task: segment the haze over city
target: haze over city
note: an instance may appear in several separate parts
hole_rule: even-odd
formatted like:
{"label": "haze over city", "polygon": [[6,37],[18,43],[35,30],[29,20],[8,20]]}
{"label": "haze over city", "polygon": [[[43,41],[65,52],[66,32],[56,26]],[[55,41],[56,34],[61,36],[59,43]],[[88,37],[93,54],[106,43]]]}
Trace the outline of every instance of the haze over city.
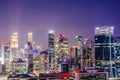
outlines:
{"label": "haze over city", "polygon": [[60,33],[62,33],[67,37],[68,37],[70,45],[74,44],[76,35],[81,35],[84,37],[88,37],[92,39],[94,38],[94,28],[97,26],[105,26],[103,25],[114,26],[115,28],[115,35],[119,35],[120,30],[119,25],[120,27],[120,0],[73,0],[75,1],[71,0],[1,0],[0,3],[0,42],[6,41],[10,41],[10,37],[13,31],[14,32],[18,32],[19,38],[20,47],[23,47],[24,45],[27,41],[27,33],[29,32],[33,32],[33,40],[37,43],[42,44],[45,49],[47,47],[48,33],[49,30],[54,30],[57,37]]}

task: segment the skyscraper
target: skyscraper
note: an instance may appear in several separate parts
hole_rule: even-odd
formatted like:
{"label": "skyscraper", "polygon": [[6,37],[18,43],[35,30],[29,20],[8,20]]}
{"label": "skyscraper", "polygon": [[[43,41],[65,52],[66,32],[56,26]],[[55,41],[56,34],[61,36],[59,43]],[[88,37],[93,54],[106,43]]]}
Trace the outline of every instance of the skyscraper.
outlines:
{"label": "skyscraper", "polygon": [[77,45],[76,50],[77,51],[75,51],[77,55],[77,64],[79,64],[81,72],[82,71],[84,70],[83,57],[83,50],[82,52],[83,48],[83,37],[81,36],[77,36],[75,37],[76,41],[76,47]]}
{"label": "skyscraper", "polygon": [[56,72],[58,69],[58,72],[64,71],[65,70],[61,68],[63,68],[63,66],[67,66],[69,64],[69,60],[71,60],[67,58],[70,58],[70,55],[68,51],[68,38],[63,35],[65,34],[60,34],[60,36],[55,39],[55,56],[56,70],[57,68]]}
{"label": "skyscraper", "polygon": [[12,33],[11,38],[11,48],[18,48],[18,34],[16,33]]}
{"label": "skyscraper", "polygon": [[68,52],[68,39],[63,35],[65,34],[60,34],[59,41],[59,51],[60,57],[59,58],[64,60],[65,59],[70,57],[70,54]]}
{"label": "skyscraper", "polygon": [[5,74],[7,70],[8,73],[10,66],[10,43],[8,42],[3,42],[2,45],[2,68],[3,66],[2,73]]}
{"label": "skyscraper", "polygon": [[114,32],[114,27],[112,26],[103,26],[101,27],[97,27],[95,30],[95,54],[96,64],[95,62],[96,66],[96,67],[105,69],[106,70],[109,72],[109,77],[115,77],[116,75],[115,76],[115,71],[116,69],[114,65],[115,65],[115,61],[114,50],[113,38]]}
{"label": "skyscraper", "polygon": [[94,47],[94,42],[92,40],[88,39],[84,39],[84,45],[83,52],[84,66],[87,66],[85,67],[90,66],[94,66],[95,60]]}
{"label": "skyscraper", "polygon": [[17,54],[18,44],[18,33],[14,32],[16,33],[12,33],[11,38],[11,40],[10,49],[11,47],[10,52],[10,61],[11,63],[14,59],[18,58],[18,52]]}
{"label": "skyscraper", "polygon": [[54,54],[55,56],[54,49],[54,44],[55,40],[54,35],[55,37],[54,32],[55,31],[50,30],[48,34],[48,46],[49,52],[48,50],[49,60],[49,68],[50,72],[55,69],[54,68],[53,66],[55,65],[55,59]]}
{"label": "skyscraper", "polygon": [[29,32],[28,35],[28,42],[32,43],[33,39],[33,35],[32,32]]}
{"label": "skyscraper", "polygon": [[81,36],[77,36],[75,37],[77,49],[77,55],[79,58],[82,52],[83,42],[83,37]]}

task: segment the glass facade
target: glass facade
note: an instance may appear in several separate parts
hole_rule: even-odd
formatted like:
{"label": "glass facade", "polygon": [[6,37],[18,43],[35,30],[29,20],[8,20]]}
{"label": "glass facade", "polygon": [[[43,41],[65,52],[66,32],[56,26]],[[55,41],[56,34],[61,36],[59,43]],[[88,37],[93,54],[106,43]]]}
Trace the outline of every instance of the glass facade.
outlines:
{"label": "glass facade", "polygon": [[95,29],[95,57],[96,61],[95,63],[96,67],[100,68],[98,69],[103,69],[108,72],[110,78],[111,77],[116,77],[116,63],[115,65],[116,58],[115,49],[114,42],[113,31],[114,33],[114,28],[110,26],[105,27],[107,26],[103,27],[100,27]]}
{"label": "glass facade", "polygon": [[[110,60],[110,59],[114,60],[115,59],[114,48],[114,47],[109,48],[111,47],[101,46],[100,47],[96,47],[95,50],[96,55],[95,56],[96,60]],[[110,56],[110,52],[111,54],[111,59]],[[111,50],[110,51],[110,49],[111,49]]]}

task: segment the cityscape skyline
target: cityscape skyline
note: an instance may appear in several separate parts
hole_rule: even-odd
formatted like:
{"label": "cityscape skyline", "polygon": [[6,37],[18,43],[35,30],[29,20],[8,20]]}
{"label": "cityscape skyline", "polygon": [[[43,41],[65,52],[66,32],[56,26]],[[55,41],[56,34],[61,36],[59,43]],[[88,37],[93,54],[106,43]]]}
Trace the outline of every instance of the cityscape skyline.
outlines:
{"label": "cityscape skyline", "polygon": [[120,29],[119,30],[120,15],[120,11],[119,9],[120,5],[120,1],[118,0],[91,0],[93,1],[85,0],[79,0],[74,1],[70,0],[63,1],[59,0],[56,1],[52,0],[51,1],[47,0],[28,0],[14,0],[8,1],[10,0],[3,0],[5,1],[0,1],[0,11],[1,9],[0,18],[1,16],[0,21],[0,42],[6,41],[10,41],[10,37],[13,32],[17,32],[19,37],[20,46],[23,47],[23,43],[24,45],[27,41],[27,33],[29,32],[33,32],[33,41],[38,42],[36,43],[42,44],[44,48],[47,47],[48,47],[47,42],[48,31],[50,30],[54,30],[56,35],[58,35],[62,33],[65,34],[66,37],[68,37],[70,45],[75,43],[75,36],[78,35],[92,39],[94,38],[94,28],[98,26],[114,26],[115,28],[115,35],[119,35]]}

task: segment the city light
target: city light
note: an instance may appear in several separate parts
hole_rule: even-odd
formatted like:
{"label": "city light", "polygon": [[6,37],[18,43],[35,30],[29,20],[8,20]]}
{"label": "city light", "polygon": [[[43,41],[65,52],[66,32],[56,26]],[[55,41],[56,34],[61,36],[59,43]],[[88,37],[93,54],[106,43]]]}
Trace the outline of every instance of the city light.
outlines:
{"label": "city light", "polygon": [[[80,74],[86,74],[90,75],[92,71],[93,72],[94,72],[94,75],[99,74],[100,77],[102,73],[98,73],[95,71],[100,71],[96,69],[94,67],[101,69],[101,67],[100,65],[106,66],[110,64],[114,65],[114,63],[115,63],[119,64],[116,62],[110,62],[109,58],[109,54],[105,53],[102,49],[103,48],[106,46],[107,43],[103,41],[106,41],[107,39],[109,43],[110,43],[108,39],[110,39],[105,37],[113,37],[113,35],[109,36],[107,35],[109,34],[113,34],[114,28],[115,27],[107,26],[101,26],[103,27],[99,27],[95,28],[95,43],[91,40],[88,38],[81,36],[75,36],[75,40],[76,44],[73,46],[69,46],[68,43],[68,39],[62,34],[61,34],[58,36],[55,35],[53,30],[50,30],[48,34],[48,48],[43,51],[41,50],[41,46],[32,41],[32,32],[28,33],[28,41],[24,47],[19,49],[18,46],[18,35],[17,33],[13,33],[11,37],[11,44],[8,43],[10,42],[3,42],[2,46],[2,50],[1,65],[2,71],[1,69],[2,74],[5,74],[6,71],[12,72],[18,74],[23,73],[27,73],[31,75],[35,75],[40,76],[38,75],[40,72],[46,74],[46,77],[50,76],[56,78],[56,75],[65,79],[71,76],[76,79],[81,79],[78,75],[83,76]],[[120,44],[120,38],[120,37],[116,37],[114,43],[112,46],[114,46],[115,51],[113,52],[117,54],[120,47],[120,45],[119,46],[119,47],[115,45],[114,44],[118,43]],[[108,71],[104,76],[104,79],[108,79],[107,74],[111,72]],[[103,49],[108,51],[106,52],[110,52],[110,49],[105,49],[107,48]],[[86,70],[86,68],[88,65],[90,69],[88,70]],[[117,74],[119,75],[119,68],[116,73]],[[56,73],[55,77],[51,74]],[[69,73],[69,68],[72,71],[70,72]],[[101,77],[97,78],[95,79],[101,79]],[[116,59],[120,58],[119,57],[118,55]],[[112,48],[111,45],[107,45]],[[108,69],[108,67],[103,68],[106,69]],[[115,73],[111,71],[113,75]],[[96,63],[95,66],[92,64]],[[104,47],[101,47],[101,45],[104,46]],[[101,55],[101,53],[103,54],[105,55]],[[84,72],[87,71],[88,73]],[[107,59],[106,60],[106,61],[103,60]],[[92,69],[90,67],[91,65]]]}
{"label": "city light", "polygon": [[55,32],[52,30],[48,30],[50,31],[48,32],[53,34]]}
{"label": "city light", "polygon": [[96,27],[96,30],[100,29],[98,28],[100,27]]}
{"label": "city light", "polygon": [[9,1],[5,0],[0,0],[0,45],[0,80],[119,80],[120,78],[120,34],[119,36],[120,28],[120,0],[80,0],[55,0],[13,0]]}

